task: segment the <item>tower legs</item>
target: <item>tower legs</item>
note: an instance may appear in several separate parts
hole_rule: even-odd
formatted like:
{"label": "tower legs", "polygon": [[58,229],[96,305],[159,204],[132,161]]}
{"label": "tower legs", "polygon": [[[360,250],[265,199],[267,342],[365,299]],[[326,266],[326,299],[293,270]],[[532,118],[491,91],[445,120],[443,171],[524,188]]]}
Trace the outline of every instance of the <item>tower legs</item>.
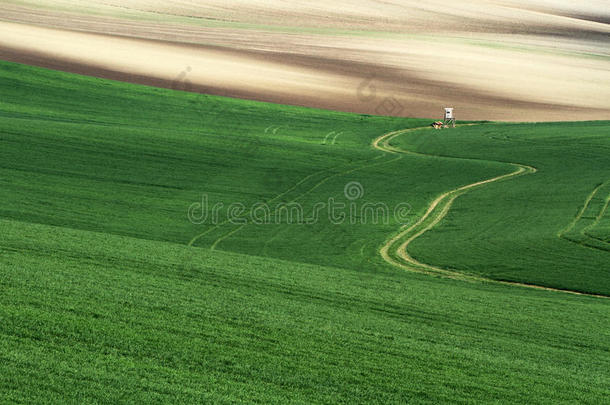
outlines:
{"label": "tower legs", "polygon": [[452,119],[445,119],[443,125],[444,123],[444,127],[449,127],[451,125],[452,128],[455,128],[456,124],[455,118],[450,118]]}

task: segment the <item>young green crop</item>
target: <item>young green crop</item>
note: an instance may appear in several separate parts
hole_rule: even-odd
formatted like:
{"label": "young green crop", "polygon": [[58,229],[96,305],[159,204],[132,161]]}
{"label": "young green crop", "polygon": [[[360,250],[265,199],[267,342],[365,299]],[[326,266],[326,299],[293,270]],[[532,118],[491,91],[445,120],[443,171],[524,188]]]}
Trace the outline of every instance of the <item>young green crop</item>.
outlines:
{"label": "young green crop", "polygon": [[[608,294],[607,253],[557,236],[576,217],[587,196],[607,175],[607,123],[520,125],[487,124],[448,131],[418,131],[394,139],[398,146],[432,155],[452,155],[458,158],[383,152],[370,147],[373,139],[392,130],[425,126],[430,120],[375,117],[251,102],[125,84],[0,62],[0,397],[3,401],[32,403],[207,402],[317,403],[562,402],[602,403],[609,395],[609,313],[606,299],[482,282],[467,282],[403,271],[382,260],[378,249],[405,224],[392,217],[386,224],[363,219],[360,211],[353,224],[320,215],[314,223],[230,224],[223,209],[216,224],[189,219],[189,210],[206,197],[210,203],[242,203],[247,211],[257,203],[299,203],[309,216],[318,202],[365,204],[408,205],[406,220],[416,221],[440,193],[510,172],[509,161],[535,165],[539,172],[476,189],[459,197],[443,221],[412,243],[413,254],[428,263],[471,273]],[[578,226],[589,238],[608,239],[606,214]],[[603,213],[604,199],[592,199],[590,210]],[[361,185],[356,198],[345,190],[353,182]]]}
{"label": "young green crop", "polygon": [[609,395],[609,316],[607,300],[493,284],[470,283],[403,272],[384,275],[187,247],[181,245],[1,219],[0,260],[0,358],[0,393],[4,401],[33,403],[84,402],[161,402],[368,403],[504,402],[508,403],[571,402],[599,404]]}
{"label": "young green crop", "polygon": [[458,198],[446,217],[439,225],[416,240],[410,247],[411,253],[422,261],[445,268],[452,268],[497,279],[530,283],[607,295],[610,290],[610,245],[603,240],[609,236],[602,228],[610,213],[604,209],[606,200],[610,194],[608,183],[610,179],[610,122],[584,122],[577,123],[521,124],[500,124],[465,127],[440,133],[433,131],[421,131],[395,140],[399,146],[427,154],[518,163],[535,167],[537,172],[513,180],[494,183],[470,192]]}
{"label": "young green crop", "polygon": [[[394,220],[394,210],[401,204],[410,210],[406,221],[415,219],[437,192],[504,172],[501,164],[491,163],[485,167],[431,158],[409,158],[384,154],[369,147],[372,138],[392,130],[426,125],[428,121],[357,115],[251,102],[137,86],[2,63],[0,89],[4,95],[0,112],[3,171],[6,178],[1,216],[20,220],[160,240],[319,264],[357,268],[369,272],[396,272],[378,256],[378,247],[403,224]],[[258,203],[267,203],[274,212],[279,204],[299,203],[304,217],[310,218],[317,204],[334,200],[339,204],[349,204],[344,188],[350,181],[360,183],[364,194],[356,200],[355,220],[331,221],[327,209],[320,212],[315,222],[302,226],[274,217],[260,226],[251,221],[244,227],[225,222],[230,204],[244,204],[246,214]],[[383,203],[388,207],[387,221],[361,218],[365,204]],[[206,197],[208,203],[205,222],[189,221],[188,210]],[[215,222],[213,206],[223,204]]]}

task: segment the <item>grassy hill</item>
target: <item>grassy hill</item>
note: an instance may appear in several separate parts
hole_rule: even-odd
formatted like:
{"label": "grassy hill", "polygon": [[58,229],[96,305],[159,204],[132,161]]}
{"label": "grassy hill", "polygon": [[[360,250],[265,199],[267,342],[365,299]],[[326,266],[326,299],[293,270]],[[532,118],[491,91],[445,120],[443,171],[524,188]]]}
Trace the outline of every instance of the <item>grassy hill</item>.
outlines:
{"label": "grassy hill", "polygon": [[[0,213],[7,218],[186,244],[193,240],[194,246],[209,247],[237,228],[231,222],[217,227],[211,222],[213,204],[223,204],[217,224],[225,222],[230,204],[239,203],[248,208],[266,201],[274,211],[277,204],[296,202],[302,205],[305,217],[310,217],[316,204],[334,198],[338,203],[349,204],[344,194],[345,185],[355,180],[362,185],[365,194],[357,201],[359,209],[363,204],[382,202],[393,208],[402,203],[409,203],[413,219],[436,194],[446,189],[497,174],[505,170],[500,164],[490,163],[486,167],[428,158],[414,159],[386,155],[368,147],[372,138],[391,130],[426,125],[428,120],[395,119],[320,111],[169,91],[64,74],[4,63],[2,71],[2,150],[7,190]],[[320,213],[318,222],[308,226],[280,223],[247,226],[216,244],[218,249],[342,267],[358,267],[365,271],[396,272],[378,257],[377,247],[401,225],[392,220],[388,224],[356,223],[331,224],[326,213]],[[208,198],[209,221],[195,225],[187,217],[188,207],[201,201],[204,194]],[[433,183],[421,180],[440,175]]]}
{"label": "grassy hill", "polygon": [[[404,225],[414,222],[441,192],[510,172],[507,161],[535,165],[539,172],[474,190],[457,199],[447,218],[412,244],[413,253],[427,262],[475,274],[606,294],[610,288],[603,271],[608,252],[568,240],[581,227],[594,240],[608,238],[602,188],[589,206],[600,218],[581,225],[590,215],[577,215],[604,173],[607,123],[515,125],[488,124],[442,132],[416,131],[395,139],[398,146],[436,156],[385,153],[370,147],[372,139],[392,130],[424,126],[428,120],[373,117],[233,100],[106,81],[1,62],[0,67],[0,203],[0,394],[10,402],[194,402],[442,402],[602,402],[609,393],[609,310],[605,299],[481,282],[467,282],[406,272],[385,263],[378,248]],[[405,216],[378,223],[356,212],[354,224],[321,214],[312,224],[286,223],[272,215],[267,224],[227,222],[228,206],[238,202],[245,207],[238,219],[250,218],[255,204],[300,204],[306,217],[331,198],[342,204],[384,203],[391,208],[408,203]],[[197,221],[187,215],[205,196],[211,204],[224,203],[217,221]],[[507,196],[527,201],[527,216],[515,223],[518,210]],[[489,242],[482,228],[504,231],[504,240]],[[358,199],[346,193],[345,186],[358,183]],[[527,218],[539,220],[538,227],[528,227]],[[578,226],[559,236],[575,219]]]}
{"label": "grassy hill", "polygon": [[610,179],[610,122],[584,122],[580,123],[563,123],[479,126],[464,127],[442,133],[430,131],[415,133],[395,140],[400,146],[423,153],[472,159],[485,159],[526,164],[537,168],[536,173],[515,180],[491,184],[460,197],[441,224],[415,241],[411,247],[411,252],[423,261],[447,268],[453,268],[493,278],[606,294],[610,291],[610,245],[607,241],[608,233],[604,226],[610,215],[605,209],[610,193],[609,183]]}
{"label": "grassy hill", "polygon": [[490,284],[474,284],[404,272],[372,276],[361,272],[195,248],[167,243],[2,219],[0,321],[0,391],[5,400],[17,402],[237,402],[429,402],[559,402],[602,403],[608,395],[609,314],[607,300]]}

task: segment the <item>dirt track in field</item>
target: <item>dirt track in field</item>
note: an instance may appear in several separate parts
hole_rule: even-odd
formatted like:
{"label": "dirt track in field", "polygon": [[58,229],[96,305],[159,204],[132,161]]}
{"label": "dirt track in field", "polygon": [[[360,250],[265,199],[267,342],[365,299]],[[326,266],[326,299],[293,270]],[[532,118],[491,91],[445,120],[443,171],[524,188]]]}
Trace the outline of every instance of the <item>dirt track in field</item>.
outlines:
{"label": "dirt track in field", "polygon": [[[411,242],[432,229],[446,217],[454,201],[461,195],[469,191],[490,183],[511,179],[523,175],[536,173],[537,169],[531,166],[515,163],[511,163],[506,165],[517,167],[515,171],[488,179],[472,183],[440,194],[427,208],[425,213],[412,225],[400,230],[397,234],[391,237],[380,249],[380,254],[385,261],[394,266],[411,271],[469,281],[491,282],[550,291],[562,292],[579,295],[585,295],[600,298],[610,298],[608,296],[584,293],[577,291],[559,289],[532,284],[495,280],[441,268],[421,262],[411,256],[408,252],[408,248]],[[430,127],[424,127],[390,132],[375,139],[372,143],[372,147],[381,151],[393,154],[407,154],[425,156],[433,156],[394,147],[388,143],[394,138],[418,130],[430,129]]]}
{"label": "dirt track in field", "polygon": [[85,3],[75,0],[5,1],[0,6],[0,58],[68,71],[138,83],[266,101],[383,115],[438,117],[444,105],[455,105],[458,118],[521,121],[610,119],[610,12],[605,1],[590,1],[585,6],[562,0],[554,0],[552,9],[544,0],[509,0],[501,1],[467,0],[450,6],[440,1],[393,0],[382,2],[366,0],[327,2],[312,0],[302,2],[249,0],[162,2],[158,0],[93,0]]}

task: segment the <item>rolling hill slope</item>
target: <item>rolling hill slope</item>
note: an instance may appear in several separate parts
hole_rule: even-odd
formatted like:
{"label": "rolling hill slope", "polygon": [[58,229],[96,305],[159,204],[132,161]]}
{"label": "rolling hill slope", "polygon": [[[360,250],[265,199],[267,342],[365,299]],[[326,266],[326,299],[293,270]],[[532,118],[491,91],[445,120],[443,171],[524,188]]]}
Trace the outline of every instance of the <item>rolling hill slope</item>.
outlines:
{"label": "rolling hill slope", "polygon": [[[430,263],[496,278],[608,295],[607,252],[589,250],[556,237],[569,225],[593,188],[608,178],[607,122],[533,125],[486,124],[447,131],[415,131],[393,139],[406,149],[425,152],[419,155],[386,153],[369,147],[372,139],[392,130],[422,126],[429,121],[346,114],[250,102],[129,85],[3,63],[2,154],[5,193],[1,215],[7,218],[186,244],[323,265],[354,268],[367,272],[395,272],[379,255],[379,247],[402,226],[420,219],[430,202],[443,192],[513,172],[514,168],[504,162],[516,162],[537,167],[538,173],[498,184],[491,184],[457,199],[444,225],[452,230],[432,246],[426,243],[436,233],[430,232],[413,242],[414,252]],[[310,224],[296,225],[285,215],[296,203],[303,221],[316,217]],[[463,226],[453,226],[453,219],[466,205],[474,208]],[[264,224],[258,224],[252,214],[261,203],[268,209]],[[205,220],[189,217],[189,210],[205,203]],[[345,193],[349,184],[358,186],[358,197],[351,201]],[[242,210],[232,222],[226,219],[236,204]],[[600,233],[605,221],[603,214],[592,231]],[[533,241],[550,243],[535,251],[529,246]],[[374,215],[379,203],[386,208],[381,218]],[[461,257],[454,257],[447,245],[453,245]],[[344,208],[331,216],[332,204]],[[417,248],[429,246],[425,257]],[[393,215],[402,206],[402,219]]]}
{"label": "rolling hill slope", "polygon": [[[10,402],[242,401],[319,403],[326,402],[545,402],[574,401],[597,404],[609,395],[609,313],[606,299],[503,285],[485,281],[467,282],[403,271],[382,260],[379,250],[398,230],[416,221],[440,193],[512,172],[506,160],[536,165],[539,172],[481,188],[458,197],[445,220],[412,243],[414,255],[424,260],[468,273],[608,294],[607,275],[602,271],[608,252],[589,249],[555,235],[571,222],[604,173],[607,122],[512,126],[486,123],[453,131],[413,131],[392,140],[392,145],[423,154],[393,154],[371,148],[371,142],[386,132],[424,126],[429,120],[374,117],[244,101],[138,86],[0,62],[0,289],[0,393]],[[329,199],[345,205],[344,220],[322,213],[311,224],[282,221],[276,210],[263,225],[251,221],[254,204],[299,204],[306,219]],[[551,260],[539,250],[514,263],[508,246],[525,240],[519,229],[536,237],[550,251],[561,249],[580,277],[539,266]],[[518,199],[533,195],[527,211],[546,225],[537,230],[505,219],[516,215],[508,197],[497,206],[498,194]],[[358,209],[368,203],[406,209],[380,222],[358,210],[350,223],[351,203]],[[452,243],[460,244],[458,232],[469,237],[471,255],[461,254],[441,238],[453,232]],[[489,252],[485,228],[505,231],[505,238]],[[588,229],[591,237],[605,238],[606,214]],[[226,222],[233,202],[245,206],[236,219],[249,219],[248,224]],[[512,272],[494,270],[497,261],[512,266]],[[214,223],[212,204],[224,203]],[[548,192],[549,182],[563,185]],[[473,257],[479,269],[468,267]],[[201,207],[204,196],[211,205]]]}
{"label": "rolling hill slope", "polygon": [[[480,126],[464,127],[442,133],[432,131],[413,133],[408,137],[396,138],[396,143],[406,148],[428,154],[521,163],[536,167],[536,173],[522,177],[517,181],[498,182],[473,191],[457,199],[444,221],[415,241],[410,248],[411,253],[426,263],[459,269],[488,277],[606,294],[609,288],[610,246],[602,240],[609,236],[603,232],[603,222],[609,215],[604,209],[610,190],[605,186],[610,178],[610,124],[606,122],[584,122],[567,124],[535,124]],[[598,240],[586,235],[585,232],[598,232]],[[595,188],[597,195],[590,195]]]}
{"label": "rolling hill slope", "polygon": [[187,247],[181,245],[1,219],[0,294],[0,394],[10,402],[234,402],[238,401],[275,403],[398,402],[560,402],[601,403],[608,395],[609,337],[607,325],[610,320],[607,300],[489,284],[474,284],[402,272],[374,277],[361,272]]}

